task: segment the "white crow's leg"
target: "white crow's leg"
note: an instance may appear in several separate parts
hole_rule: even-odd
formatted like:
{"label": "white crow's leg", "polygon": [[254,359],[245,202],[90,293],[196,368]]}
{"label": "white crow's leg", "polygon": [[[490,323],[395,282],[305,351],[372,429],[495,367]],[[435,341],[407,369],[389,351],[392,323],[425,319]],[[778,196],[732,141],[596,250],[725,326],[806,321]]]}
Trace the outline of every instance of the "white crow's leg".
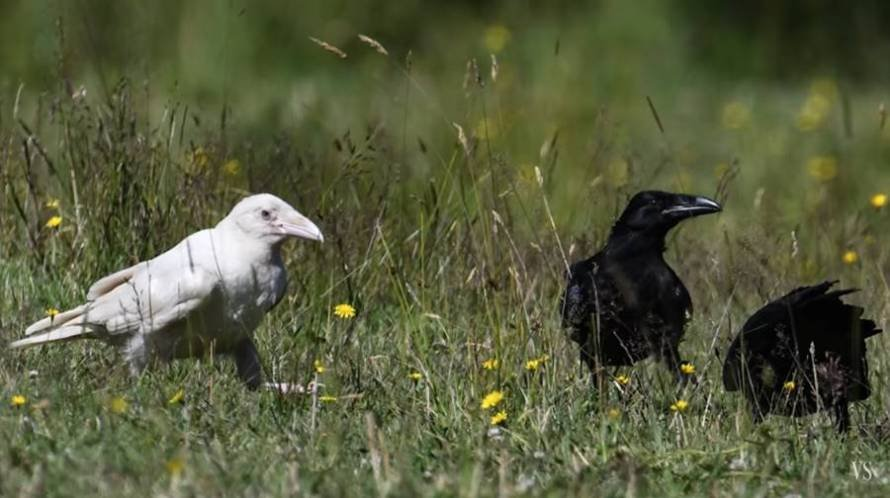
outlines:
{"label": "white crow's leg", "polygon": [[262,382],[262,370],[259,355],[254,344],[250,338],[244,338],[235,348],[233,354],[236,364],[238,376],[250,390],[255,390],[262,386],[262,387],[273,390],[281,394],[302,394],[307,391],[301,384],[272,382]]}
{"label": "white crow's leg", "polygon": [[141,335],[136,335],[128,341],[124,349],[124,353],[130,367],[130,372],[133,377],[137,377],[144,371],[148,364],[148,354],[144,339]]}
{"label": "white crow's leg", "polygon": [[245,338],[235,346],[234,353],[234,357],[239,378],[243,381],[250,390],[256,390],[262,383],[262,369],[259,356],[255,346],[250,338]]}

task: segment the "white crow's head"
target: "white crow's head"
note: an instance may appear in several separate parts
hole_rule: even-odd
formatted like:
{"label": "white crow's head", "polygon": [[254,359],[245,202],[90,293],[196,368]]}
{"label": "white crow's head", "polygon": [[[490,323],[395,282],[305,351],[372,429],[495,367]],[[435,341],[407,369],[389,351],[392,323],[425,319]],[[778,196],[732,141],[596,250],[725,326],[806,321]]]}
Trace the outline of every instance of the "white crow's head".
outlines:
{"label": "white crow's head", "polygon": [[273,195],[264,193],[250,196],[243,199],[236,205],[222,223],[231,222],[247,235],[274,244],[280,243],[290,236],[303,238],[323,242],[323,236],[319,228],[311,221],[283,200]]}

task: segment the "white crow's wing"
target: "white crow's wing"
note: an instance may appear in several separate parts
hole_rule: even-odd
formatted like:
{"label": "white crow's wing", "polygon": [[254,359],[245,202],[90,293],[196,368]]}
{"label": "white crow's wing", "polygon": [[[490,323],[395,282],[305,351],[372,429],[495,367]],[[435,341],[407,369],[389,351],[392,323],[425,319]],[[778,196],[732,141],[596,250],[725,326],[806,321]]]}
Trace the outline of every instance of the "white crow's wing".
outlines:
{"label": "white crow's wing", "polygon": [[[147,263],[142,262],[102,278],[95,282],[88,291],[87,301],[95,301],[118,288],[131,279],[141,271],[145,269]],[[30,325],[25,331],[25,335],[32,335],[58,328],[70,322],[74,324],[80,323],[83,314],[91,308],[91,304],[85,304],[52,316],[48,316]]]}
{"label": "white crow's wing", "polygon": [[99,298],[84,315],[86,323],[102,323],[110,336],[139,333],[149,334],[178,325],[194,327],[198,333],[207,327],[209,322],[224,311],[212,309],[220,303],[220,281],[215,274],[196,266],[189,268],[174,267],[160,268],[150,264],[145,267],[145,271],[137,273],[131,280]]}
{"label": "white crow's wing", "polygon": [[77,308],[78,315],[44,332],[11,343],[10,347],[16,348],[82,337],[102,337],[114,341],[116,337],[125,337],[137,334],[149,335],[161,331],[172,330],[193,331],[199,335],[207,331],[223,312],[219,280],[214,273],[197,267],[189,269],[160,265],[156,268],[149,263],[125,282],[115,287],[92,302]]}
{"label": "white crow's wing", "polygon": [[120,285],[130,280],[133,276],[146,267],[147,262],[142,262],[109,275],[100,279],[93,284],[88,291],[87,296],[87,301],[92,301],[113,290]]}

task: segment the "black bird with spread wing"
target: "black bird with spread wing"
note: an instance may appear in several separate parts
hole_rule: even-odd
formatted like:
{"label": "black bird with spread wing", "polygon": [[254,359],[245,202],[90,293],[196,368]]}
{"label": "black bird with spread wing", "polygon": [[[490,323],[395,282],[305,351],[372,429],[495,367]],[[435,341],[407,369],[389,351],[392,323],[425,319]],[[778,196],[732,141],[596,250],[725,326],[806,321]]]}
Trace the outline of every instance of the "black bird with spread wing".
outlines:
{"label": "black bird with spread wing", "polygon": [[678,345],[684,332],[685,325],[692,312],[692,303],[687,289],[664,259],[665,237],[670,230],[684,219],[721,211],[721,206],[713,200],[703,197],[654,191],[643,191],[633,197],[613,227],[604,248],[592,257],[572,265],[562,303],[563,326],[570,332],[572,339],[580,345],[581,359],[596,377],[601,379],[602,367],[629,365],[653,355],[660,359],[682,380]]}
{"label": "black bird with spread wing", "polygon": [[870,394],[865,339],[881,332],[872,320],[862,319],[863,308],[842,303],[841,298],[854,290],[828,290],[837,282],[824,282],[818,285],[797,288],[786,295],[766,305],[749,318],[729,348],[724,364],[723,383],[728,391],[742,391],[749,402],[755,421],[759,422],[769,412],[798,418],[824,409],[833,411],[838,432],[845,432],[849,427],[848,403],[866,399]]}

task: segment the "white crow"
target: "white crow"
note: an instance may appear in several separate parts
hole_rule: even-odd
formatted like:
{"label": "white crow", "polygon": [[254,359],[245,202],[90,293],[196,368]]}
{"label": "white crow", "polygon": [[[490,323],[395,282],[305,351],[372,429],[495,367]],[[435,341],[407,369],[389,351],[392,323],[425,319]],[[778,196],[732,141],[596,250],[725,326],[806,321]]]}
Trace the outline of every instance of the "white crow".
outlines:
{"label": "white crow", "polygon": [[281,244],[290,236],[323,241],[322,234],[316,225],[278,197],[268,194],[259,194],[244,198],[215,227],[194,233],[163,254],[102,278],[90,287],[85,304],[34,323],[25,330],[27,337],[9,344],[12,349],[52,342],[83,338],[96,338],[119,347],[125,356],[133,373],[138,374],[153,360],[165,361],[208,354],[232,354],[236,363],[239,377],[253,390],[262,383],[262,373],[258,354],[251,335],[266,313],[278,303],[286,291],[287,277],[280,253]]}

